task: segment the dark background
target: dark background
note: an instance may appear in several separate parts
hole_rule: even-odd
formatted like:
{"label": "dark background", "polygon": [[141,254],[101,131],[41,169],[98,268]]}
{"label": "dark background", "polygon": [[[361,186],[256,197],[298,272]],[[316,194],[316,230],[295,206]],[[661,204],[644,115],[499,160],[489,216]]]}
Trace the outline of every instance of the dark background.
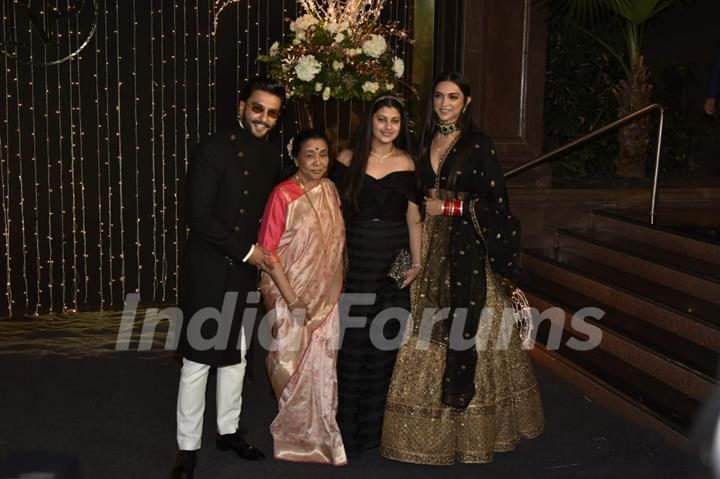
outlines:
{"label": "dark background", "polygon": [[[172,303],[176,302],[178,261],[185,235],[182,205],[182,190],[187,158],[193,146],[218,128],[235,125],[237,94],[245,80],[265,70],[254,58],[288,31],[286,18],[296,18],[297,1],[291,0],[235,1],[220,13],[216,37],[211,35],[217,4],[214,0],[171,1],[167,0],[100,0],[96,34],[77,58],[57,65],[32,67],[2,54],[0,63],[5,73],[0,75],[0,192],[3,207],[0,218],[8,236],[0,237],[0,317],[121,308],[126,293],[140,292],[142,304]],[[4,49],[19,50],[20,59],[40,61],[47,55],[39,36],[28,35],[30,24],[22,11],[13,9],[14,2],[2,2],[3,21],[0,32]],[[62,36],[58,47],[48,47],[48,56],[71,51],[81,44],[92,18],[92,2],[86,1],[79,15],[69,15],[55,26]],[[407,27],[412,18],[412,0],[389,0],[381,19],[398,21]],[[279,153],[297,126],[290,107],[273,139]],[[411,46],[398,45],[397,53],[410,65]],[[74,2],[51,0],[46,3],[65,12]]]}

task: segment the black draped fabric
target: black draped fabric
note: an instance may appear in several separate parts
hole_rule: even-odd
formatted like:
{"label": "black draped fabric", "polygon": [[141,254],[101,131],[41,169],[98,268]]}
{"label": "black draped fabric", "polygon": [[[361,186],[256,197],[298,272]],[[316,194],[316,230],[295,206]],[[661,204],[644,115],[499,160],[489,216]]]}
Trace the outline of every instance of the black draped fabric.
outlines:
{"label": "black draped fabric", "polygon": [[[398,349],[381,350],[371,342],[370,331],[379,312],[391,308],[402,308],[410,312],[409,288],[398,290],[385,275],[398,251],[409,247],[406,214],[409,200],[417,201],[414,171],[393,172],[379,180],[365,174],[359,199],[359,211],[346,217],[348,265],[344,293],[375,293],[377,298],[372,305],[354,305],[348,310],[351,318],[368,318],[364,327],[349,327],[345,329],[338,361],[338,408],[337,419],[346,449],[350,455],[379,446],[386,397]],[[400,322],[395,318],[384,323],[383,332],[386,339],[396,338],[400,333]],[[330,175],[341,191],[348,169],[339,162]],[[348,319],[341,317],[341,323],[348,324]]]}
{"label": "black draped fabric", "polygon": [[[438,180],[427,159],[421,163],[421,174],[423,186],[429,191],[439,186],[438,196],[445,199],[463,199],[463,216],[453,218],[449,247],[451,294],[451,321],[446,322],[446,337],[450,336],[453,317],[464,317],[463,338],[469,341],[476,337],[486,299],[486,265],[497,275],[512,278],[517,276],[521,234],[519,222],[510,213],[504,178],[491,140],[481,132],[475,132],[460,140],[445,159]],[[474,341],[471,346],[462,350],[447,348],[445,372],[443,378],[443,403],[451,407],[462,409],[468,406],[475,393],[474,381],[477,357]],[[456,173],[451,176],[453,167]]]}

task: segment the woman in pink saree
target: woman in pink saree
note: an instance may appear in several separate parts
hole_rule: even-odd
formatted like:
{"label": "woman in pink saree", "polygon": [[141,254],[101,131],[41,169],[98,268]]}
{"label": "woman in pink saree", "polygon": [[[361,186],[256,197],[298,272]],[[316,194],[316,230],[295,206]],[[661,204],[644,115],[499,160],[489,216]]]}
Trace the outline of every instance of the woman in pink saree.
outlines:
{"label": "woman in pink saree", "polygon": [[316,131],[306,130],[297,135],[291,148],[291,153],[298,167],[297,173],[275,187],[267,203],[259,235],[259,244],[272,255],[275,267],[261,275],[260,288],[266,309],[273,314],[273,338],[266,362],[271,384],[278,399],[278,414],[270,427],[274,442],[274,458],[290,461],[324,463],[343,465],[347,463],[344,447],[335,417],[337,408],[337,382],[336,367],[340,336],[338,304],[343,285],[344,263],[344,226],[337,192],[332,182],[325,178],[329,162],[328,143],[324,135]]}

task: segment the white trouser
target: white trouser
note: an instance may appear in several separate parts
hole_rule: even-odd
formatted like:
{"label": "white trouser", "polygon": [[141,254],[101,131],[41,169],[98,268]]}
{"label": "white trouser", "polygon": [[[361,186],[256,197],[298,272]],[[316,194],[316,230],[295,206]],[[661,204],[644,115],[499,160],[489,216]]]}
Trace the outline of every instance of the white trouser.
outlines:
{"label": "white trouser", "polygon": [[[177,405],[177,440],[179,449],[191,451],[200,449],[204,415],[206,387],[210,366],[184,359],[180,377]],[[242,361],[238,364],[217,367],[216,389],[217,429],[218,434],[231,434],[237,432],[241,408],[243,383],[246,366],[245,354],[246,350],[245,338],[243,333],[241,341],[241,353]]]}

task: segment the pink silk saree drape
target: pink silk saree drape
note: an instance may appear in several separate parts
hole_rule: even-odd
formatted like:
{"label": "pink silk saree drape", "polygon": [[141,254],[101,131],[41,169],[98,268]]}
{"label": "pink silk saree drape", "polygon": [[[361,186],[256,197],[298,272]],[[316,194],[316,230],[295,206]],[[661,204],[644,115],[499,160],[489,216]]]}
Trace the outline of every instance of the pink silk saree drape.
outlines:
{"label": "pink silk saree drape", "polygon": [[336,189],[330,181],[323,179],[319,185],[303,193],[293,181],[286,181],[277,186],[269,200],[260,234],[260,244],[276,255],[293,289],[308,308],[305,318],[292,316],[283,297],[269,275],[262,273],[260,287],[266,309],[274,314],[273,324],[277,330],[266,361],[270,380],[278,401],[279,413],[271,425],[275,458],[292,461],[326,463],[342,465],[347,463],[344,447],[335,417],[337,406],[337,384],[336,367],[340,335],[338,305],[343,283],[344,225]]}

